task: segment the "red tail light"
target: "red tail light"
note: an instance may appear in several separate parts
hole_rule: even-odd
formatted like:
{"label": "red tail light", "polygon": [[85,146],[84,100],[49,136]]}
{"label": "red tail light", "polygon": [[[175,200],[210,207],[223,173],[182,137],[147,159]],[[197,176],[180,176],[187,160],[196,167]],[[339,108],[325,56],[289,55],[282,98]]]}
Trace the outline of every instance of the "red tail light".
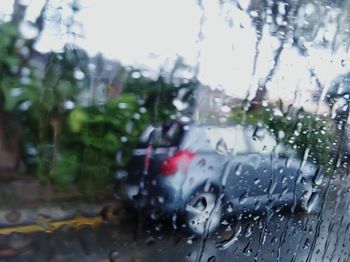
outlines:
{"label": "red tail light", "polygon": [[161,167],[161,173],[163,176],[174,175],[179,169],[180,168],[184,168],[185,172],[187,172],[190,165],[192,161],[196,154],[188,151],[189,150],[184,150],[180,151],[172,157],[164,161]]}

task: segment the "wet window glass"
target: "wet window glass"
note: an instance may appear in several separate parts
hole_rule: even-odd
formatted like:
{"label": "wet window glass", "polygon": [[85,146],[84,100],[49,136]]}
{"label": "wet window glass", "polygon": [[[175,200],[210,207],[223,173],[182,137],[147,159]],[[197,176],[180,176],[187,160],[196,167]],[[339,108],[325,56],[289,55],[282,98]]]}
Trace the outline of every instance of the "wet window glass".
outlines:
{"label": "wet window glass", "polygon": [[147,1],[47,0],[0,0],[0,261],[206,261],[350,261],[350,186],[349,182],[350,144],[349,118],[350,106],[350,0],[151,0]]}

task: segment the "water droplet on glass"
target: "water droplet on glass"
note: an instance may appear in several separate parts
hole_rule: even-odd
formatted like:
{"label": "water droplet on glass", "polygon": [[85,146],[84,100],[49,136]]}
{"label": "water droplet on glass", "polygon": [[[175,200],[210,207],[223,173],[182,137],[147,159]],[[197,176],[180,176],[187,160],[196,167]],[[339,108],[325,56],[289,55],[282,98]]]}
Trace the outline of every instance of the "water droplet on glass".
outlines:
{"label": "water droplet on glass", "polygon": [[321,126],[320,129],[320,133],[324,135],[325,134],[327,133],[327,128],[325,126]]}
{"label": "water droplet on glass", "polygon": [[146,245],[151,245],[155,243],[156,241],[154,237],[151,236],[149,237],[145,240]]}
{"label": "water droplet on glass", "polygon": [[250,247],[250,241],[245,247],[243,250],[243,254],[246,256],[250,256],[252,253],[252,249]]}
{"label": "water droplet on glass", "polygon": [[316,173],[315,177],[314,177],[313,181],[315,185],[319,186],[321,185],[323,180],[324,174],[323,170],[320,168],[319,168]]}
{"label": "water droplet on glass", "polygon": [[347,66],[348,62],[348,60],[346,59],[341,59],[341,66],[343,67]]}
{"label": "water droplet on glass", "polygon": [[244,193],[240,195],[239,199],[239,203],[242,204],[248,199],[248,192],[247,191],[245,192]]}
{"label": "water droplet on glass", "polygon": [[258,125],[253,133],[253,139],[256,141],[261,141],[265,138],[266,134],[266,129],[262,126],[260,126]]}
{"label": "water droplet on glass", "polygon": [[249,13],[251,17],[256,18],[254,17],[258,17],[258,12],[256,11],[250,11],[250,13]]}
{"label": "water droplet on glass", "polygon": [[318,204],[320,199],[320,195],[317,193],[313,193],[310,198],[308,202],[307,203],[307,204],[306,208],[307,212],[311,212],[312,211],[316,209],[314,208],[316,208]]}
{"label": "water droplet on glass", "polygon": [[126,103],[120,102],[122,103],[118,103],[118,108],[123,109],[124,109],[128,108],[128,104]]}
{"label": "water droplet on glass", "polygon": [[256,199],[254,206],[254,210],[259,210],[261,206],[261,201],[257,200]]}
{"label": "water droplet on glass", "polygon": [[118,251],[114,250],[112,250],[109,254],[109,259],[111,262],[115,262],[120,261],[120,255]]}
{"label": "water droplet on glass", "polygon": [[252,235],[254,226],[254,224],[249,224],[246,229],[245,233],[245,237],[248,238]]}
{"label": "water droplet on glass", "polygon": [[236,229],[235,231],[229,239],[220,243],[217,245],[218,249],[223,250],[225,250],[232,246],[233,244],[237,242],[239,238],[238,238],[242,230],[242,226],[240,224]]}
{"label": "water droplet on glass", "polygon": [[182,111],[188,108],[189,106],[189,104],[180,100],[181,99],[174,99],[173,101],[173,105],[175,106],[177,110]]}
{"label": "water droplet on glass", "polygon": [[306,239],[303,246],[303,249],[308,249],[309,248],[311,243],[309,239]]}
{"label": "water droplet on glass", "polygon": [[235,170],[235,174],[236,176],[240,176],[242,171],[242,164],[239,163],[236,167]]}
{"label": "water droplet on glass", "polygon": [[215,262],[216,261],[216,257],[214,256],[210,256],[212,257],[208,258],[207,262]]}
{"label": "water droplet on glass", "polygon": [[216,150],[219,154],[223,155],[227,153],[228,149],[227,151],[227,146],[225,141],[224,141],[222,137],[217,143],[216,146]]}
{"label": "water droplet on glass", "polygon": [[231,203],[230,203],[227,209],[226,209],[228,213],[232,213],[233,212],[233,208]]}
{"label": "water droplet on glass", "polygon": [[199,167],[204,167],[206,163],[206,160],[203,158],[199,160],[197,164],[198,164]]}

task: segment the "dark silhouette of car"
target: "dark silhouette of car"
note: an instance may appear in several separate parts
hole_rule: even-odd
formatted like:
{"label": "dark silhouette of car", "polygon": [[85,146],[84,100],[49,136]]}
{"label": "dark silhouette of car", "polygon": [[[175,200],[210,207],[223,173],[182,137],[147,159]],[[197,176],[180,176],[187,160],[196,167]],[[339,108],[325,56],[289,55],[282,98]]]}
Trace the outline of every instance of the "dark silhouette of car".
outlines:
{"label": "dark silhouette of car", "polygon": [[117,198],[131,201],[134,206],[143,208],[160,210],[168,214],[174,214],[184,220],[187,227],[197,234],[203,234],[205,230],[212,231],[216,229],[223,217],[253,212],[260,212],[268,208],[275,209],[289,207],[294,211],[300,209],[306,212],[314,211],[319,199],[318,189],[322,181],[323,175],[322,169],[313,164],[298,158],[295,152],[282,145],[277,144],[275,138],[264,128],[260,126],[248,126],[238,125],[221,127],[212,125],[203,125],[174,121],[159,127],[151,126],[145,130],[141,137],[139,146],[134,150],[130,161],[125,170],[119,170],[116,174],[116,185],[115,194]]}

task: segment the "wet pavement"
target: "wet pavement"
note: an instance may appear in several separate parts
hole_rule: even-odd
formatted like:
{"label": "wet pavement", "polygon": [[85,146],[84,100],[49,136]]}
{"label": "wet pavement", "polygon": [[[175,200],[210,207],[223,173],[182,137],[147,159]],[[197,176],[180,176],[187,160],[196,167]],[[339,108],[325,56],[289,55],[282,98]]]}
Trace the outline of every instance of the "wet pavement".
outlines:
{"label": "wet pavement", "polygon": [[330,181],[329,187],[323,209],[309,215],[293,214],[287,210],[258,216],[254,215],[238,221],[224,221],[218,232],[206,238],[195,236],[183,229],[174,229],[170,221],[153,221],[135,213],[129,213],[119,225],[106,222],[96,228],[86,227],[77,229],[65,225],[52,233],[14,234],[0,237],[0,261],[166,261],[283,261],[350,261],[350,216],[349,212],[350,196],[350,189],[347,174]]}

